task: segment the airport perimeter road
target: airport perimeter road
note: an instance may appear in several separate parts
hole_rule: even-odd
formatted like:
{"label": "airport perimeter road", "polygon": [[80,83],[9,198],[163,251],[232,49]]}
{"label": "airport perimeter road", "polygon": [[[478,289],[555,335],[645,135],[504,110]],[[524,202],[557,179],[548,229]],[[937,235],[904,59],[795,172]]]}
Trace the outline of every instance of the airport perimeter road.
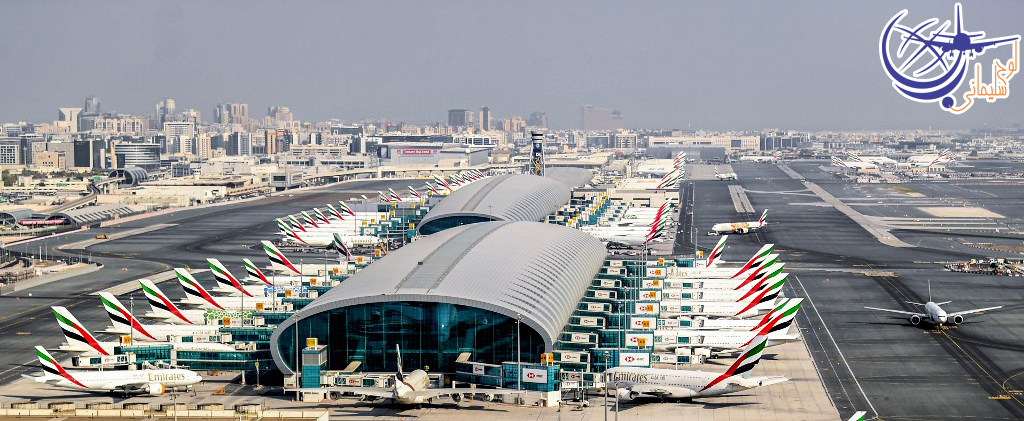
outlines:
{"label": "airport perimeter road", "polygon": [[[79,320],[95,333],[110,324],[94,292],[129,281],[139,279],[177,267],[206,268],[206,257],[216,257],[237,273],[245,273],[240,262],[244,256],[259,264],[267,264],[264,253],[253,246],[263,239],[272,239],[277,233],[275,218],[365,194],[375,198],[376,191],[422,184],[419,180],[390,179],[358,181],[282,194],[256,200],[195,209],[188,209],[124,223],[115,227],[97,229],[16,245],[12,249],[35,252],[43,245],[53,255],[88,255],[105,266],[99,271],[38,286],[0,297],[0,385],[36,367],[32,345],[54,348],[64,340],[49,307],[57,305],[68,307]],[[112,240],[89,246],[84,250],[57,248],[94,238],[98,234],[110,234]],[[163,228],[126,237],[118,235],[157,224],[169,224]],[[167,284],[164,291],[176,299],[183,295],[177,284]],[[149,309],[145,299],[135,294],[134,305]],[[209,286],[212,278],[200,276],[200,280]],[[323,256],[306,256],[317,260]]]}
{"label": "airport perimeter road", "polygon": [[[739,181],[697,181],[694,224],[699,234],[715,223],[751,220],[753,214],[736,215],[728,184],[741,184],[755,210],[769,209],[767,229],[753,235],[731,235],[723,258],[734,261],[744,260],[764,243],[775,243],[791,274],[785,294],[808,298],[797,320],[829,396],[845,418],[862,409],[885,419],[1024,419],[1024,375],[1024,320],[1024,287],[1017,278],[958,274],[944,271],[940,263],[984,256],[986,251],[926,247],[927,241],[912,249],[885,246],[862,227],[772,164],[734,164]],[[942,306],[949,311],[1004,305],[1005,309],[968,317],[962,326],[937,330],[912,327],[905,318],[862,308],[866,306],[915,311],[915,306],[905,301],[927,302],[929,280],[934,301],[953,301]],[[800,168],[801,175],[830,191],[841,188],[831,178],[807,165]],[[711,247],[719,237],[698,237],[698,247]],[[914,232],[915,238],[940,237],[944,234]]]}

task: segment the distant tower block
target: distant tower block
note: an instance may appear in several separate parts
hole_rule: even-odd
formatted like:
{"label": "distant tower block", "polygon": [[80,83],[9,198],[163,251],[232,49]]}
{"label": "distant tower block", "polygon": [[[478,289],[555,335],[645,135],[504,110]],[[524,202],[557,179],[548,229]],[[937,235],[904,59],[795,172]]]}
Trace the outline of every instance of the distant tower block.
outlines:
{"label": "distant tower block", "polygon": [[532,154],[531,169],[530,173],[534,175],[543,176],[544,174],[544,139],[545,133],[542,131],[531,131],[532,143]]}

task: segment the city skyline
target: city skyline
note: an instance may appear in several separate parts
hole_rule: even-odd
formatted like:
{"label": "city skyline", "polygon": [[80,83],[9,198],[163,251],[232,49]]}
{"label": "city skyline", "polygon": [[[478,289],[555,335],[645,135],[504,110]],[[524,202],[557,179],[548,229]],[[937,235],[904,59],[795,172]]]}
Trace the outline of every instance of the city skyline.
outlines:
{"label": "city skyline", "polygon": [[[261,3],[259,7],[239,7],[242,3],[14,3],[0,7],[6,16],[47,16],[43,19],[12,19],[1,29],[0,56],[12,64],[0,86],[14,100],[0,104],[0,122],[49,121],[58,107],[80,107],[85,96],[102,98],[105,110],[150,116],[155,102],[167,96],[178,101],[179,109],[198,108],[208,120],[219,103],[247,103],[258,117],[269,106],[288,106],[302,121],[382,119],[420,124],[446,121],[447,109],[489,107],[494,116],[523,117],[534,111],[546,111],[553,129],[579,129],[579,107],[588,104],[622,111],[628,128],[675,128],[739,130],[779,127],[797,130],[911,129],[916,128],[956,129],[1013,126],[1024,109],[1024,100],[1014,95],[993,104],[982,104],[974,112],[954,117],[934,106],[909,102],[896,93],[878,63],[877,42],[882,25],[904,6],[915,18],[950,17],[954,1],[826,5],[802,3],[683,4],[664,2],[624,5],[588,2],[495,4],[470,2],[448,3],[461,11],[457,16],[423,3]],[[967,8],[964,19],[970,26],[996,34],[1024,33],[1011,17],[1024,10],[1022,3],[1002,3],[1007,13],[986,14]],[[244,24],[224,32],[224,15]],[[344,16],[377,16],[381,19],[348,19]]]}

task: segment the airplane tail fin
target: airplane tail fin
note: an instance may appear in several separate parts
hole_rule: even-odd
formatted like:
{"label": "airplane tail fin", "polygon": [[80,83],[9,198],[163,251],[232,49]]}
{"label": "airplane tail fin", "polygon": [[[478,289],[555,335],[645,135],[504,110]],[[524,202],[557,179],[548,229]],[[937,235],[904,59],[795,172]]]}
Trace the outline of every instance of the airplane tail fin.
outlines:
{"label": "airplane tail fin", "polygon": [[77,348],[91,348],[101,355],[110,355],[107,351],[103,349],[95,337],[86,329],[82,323],[77,320],[67,308],[60,306],[52,306],[51,308],[57,321],[59,326],[63,333],[68,344]]}
{"label": "airplane tail fin", "polygon": [[769,210],[765,209],[762,214],[759,220],[759,222],[761,225],[765,225],[768,211]]}
{"label": "airplane tail fin", "polygon": [[248,258],[244,258],[243,263],[246,269],[248,276],[253,279],[258,280],[268,285],[273,285],[266,277],[260,269]]}
{"label": "airplane tail fin", "polygon": [[189,272],[182,268],[175,268],[174,270],[179,283],[182,287],[186,295],[196,300],[204,301],[217,308],[223,310],[223,308],[206,290]]}
{"label": "airplane tail fin", "polygon": [[341,206],[343,210],[351,216],[355,216],[355,214],[353,210],[346,204],[342,201],[339,201],[339,205]]}
{"label": "airplane tail fin", "polygon": [[740,376],[744,378],[749,378],[754,368],[760,360],[767,342],[767,337],[764,335],[758,335],[745,347],[740,356],[729,368],[726,372],[714,379],[701,389],[702,391],[712,387],[722,381],[734,376]]}
{"label": "airplane tail fin", "polygon": [[207,258],[208,264],[212,272],[217,283],[237,290],[246,296],[252,297],[226,267],[216,258]]}
{"label": "airplane tail fin", "polygon": [[290,271],[298,275],[302,274],[273,244],[266,240],[262,240],[261,243],[265,252],[268,256],[272,263],[272,267],[276,270],[283,271]]}
{"label": "airplane tail fin", "polygon": [[743,267],[734,274],[731,278],[735,278],[750,269],[757,267],[764,262],[766,257],[770,254],[774,246],[775,245],[770,243],[764,245],[761,249],[750,258]]}
{"label": "airplane tail fin", "polygon": [[728,235],[723,235],[717,244],[708,255],[706,263],[706,267],[714,267],[717,260],[723,253],[725,244],[728,238]]}
{"label": "airplane tail fin", "polygon": [[801,297],[796,299],[787,299],[779,306],[782,310],[774,313],[771,319],[760,328],[759,335],[767,335],[774,332],[784,331],[790,327],[795,319],[803,300]]}
{"label": "airplane tail fin", "polygon": [[113,325],[111,332],[126,334],[133,330],[153,340],[156,340],[131,313],[114,295],[107,292],[99,292],[103,305]]}
{"label": "airplane tail fin", "polygon": [[401,356],[400,346],[396,343],[397,366],[397,372],[396,377],[400,382],[404,382],[404,375],[402,365],[402,354]]}
{"label": "airplane tail fin", "polygon": [[141,287],[148,300],[154,314],[160,317],[168,319],[178,319],[192,325],[194,323],[183,315],[183,314],[171,300],[153,283],[147,279],[140,279]]}
{"label": "airplane tail fin", "polygon": [[839,158],[834,156],[832,158],[832,162],[833,166],[848,168],[848,165],[843,161]]}
{"label": "airplane tail fin", "polygon": [[773,283],[765,288],[761,289],[759,293],[753,295],[753,297],[742,310],[738,311],[734,316],[739,316],[760,304],[769,302],[777,298],[781,293],[786,280],[786,276],[782,276]]}
{"label": "airplane tail fin", "polygon": [[44,379],[56,377],[61,377],[69,381],[78,386],[85,388],[86,386],[81,383],[63,368],[46,350],[46,349],[40,346],[35,346],[35,350],[39,361],[45,374]]}
{"label": "airplane tail fin", "polygon": [[331,204],[327,204],[327,207],[332,214],[340,220],[344,220],[344,218],[342,214]]}
{"label": "airplane tail fin", "polygon": [[335,249],[341,253],[345,253],[346,259],[351,260],[351,256],[349,248],[346,244],[340,233],[335,232],[333,235],[333,245]]}
{"label": "airplane tail fin", "polygon": [[752,270],[745,280],[740,283],[734,290],[739,290],[751,282],[759,280],[767,274],[766,270],[777,270],[778,268],[771,266],[778,262],[778,254],[769,254]]}

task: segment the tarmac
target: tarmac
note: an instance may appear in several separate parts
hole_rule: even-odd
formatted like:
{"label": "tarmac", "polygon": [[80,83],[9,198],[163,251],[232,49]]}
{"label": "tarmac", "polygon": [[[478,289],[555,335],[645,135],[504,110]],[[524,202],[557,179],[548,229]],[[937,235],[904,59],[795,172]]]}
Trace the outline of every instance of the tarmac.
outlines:
{"label": "tarmac", "polygon": [[[797,180],[773,164],[733,163],[738,181],[694,181],[694,224],[699,234],[715,223],[756,220],[757,213],[737,214],[728,185],[735,184],[742,186],[755,210],[769,209],[768,226],[760,232],[730,236],[723,258],[730,260],[744,260],[764,243],[774,243],[791,275],[785,294],[809,299],[797,319],[829,396],[844,419],[861,409],[885,419],[1024,419],[1023,376],[1024,347],[1020,339],[1024,333],[1024,287],[1017,278],[957,274],[944,271],[941,263],[990,256],[994,253],[965,246],[955,240],[991,237],[1019,243],[1021,236],[978,230],[947,230],[945,221],[931,221],[921,229],[892,229],[891,234],[914,248],[889,247],[807,187],[801,180],[813,182],[839,200],[870,216],[911,218],[934,217],[913,212],[905,202],[953,203],[964,202],[1006,216],[1005,225],[1021,223],[1024,211],[1007,203],[1021,203],[1021,189],[1006,189],[1003,184],[1017,181],[993,180],[976,185],[980,180],[923,180],[901,185],[924,195],[875,195],[891,187],[857,185],[840,180],[823,170],[826,162],[798,162],[789,164],[801,177]],[[911,326],[905,318],[864,309],[863,306],[919,311],[905,301],[924,302],[929,300],[928,281],[935,301],[954,300],[942,307],[948,311],[1003,305],[1001,310],[967,317],[966,324],[953,328],[930,330]],[[870,195],[884,206],[858,207],[855,201]],[[718,237],[697,237],[698,249],[712,248]],[[965,198],[940,193],[964,192],[966,182],[976,191]]]}

